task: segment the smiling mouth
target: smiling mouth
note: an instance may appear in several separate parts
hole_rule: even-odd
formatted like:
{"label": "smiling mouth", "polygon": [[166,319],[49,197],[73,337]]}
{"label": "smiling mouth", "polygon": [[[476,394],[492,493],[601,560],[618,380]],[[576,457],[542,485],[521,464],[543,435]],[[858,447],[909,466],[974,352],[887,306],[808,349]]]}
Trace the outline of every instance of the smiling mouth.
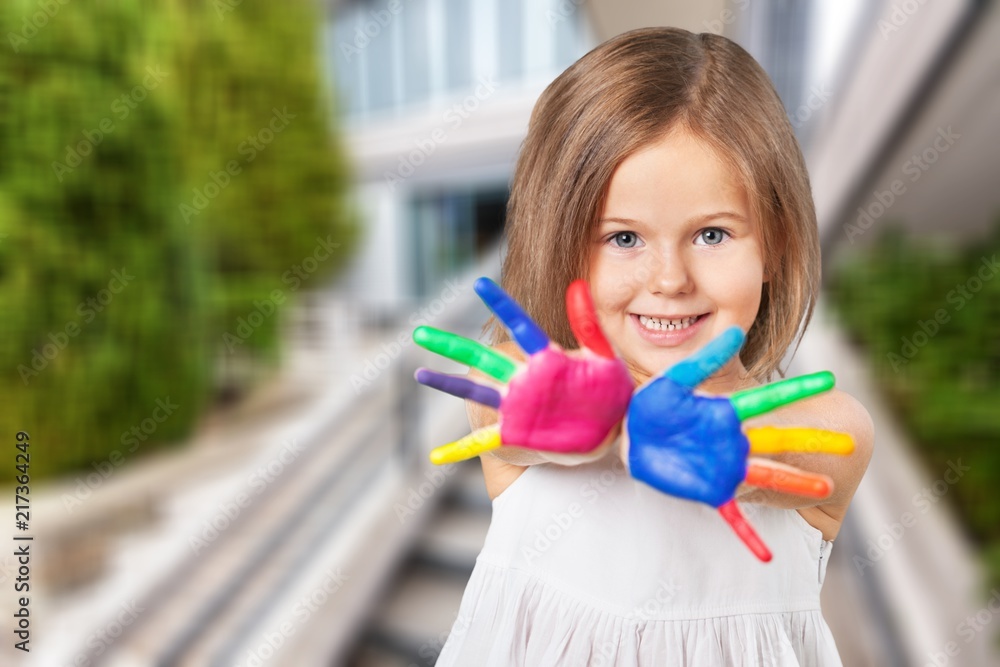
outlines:
{"label": "smiling mouth", "polygon": [[690,316],[675,318],[655,317],[643,315],[632,315],[638,319],[642,327],[650,331],[671,331],[687,329],[708,314],[703,314],[702,313],[701,315]]}

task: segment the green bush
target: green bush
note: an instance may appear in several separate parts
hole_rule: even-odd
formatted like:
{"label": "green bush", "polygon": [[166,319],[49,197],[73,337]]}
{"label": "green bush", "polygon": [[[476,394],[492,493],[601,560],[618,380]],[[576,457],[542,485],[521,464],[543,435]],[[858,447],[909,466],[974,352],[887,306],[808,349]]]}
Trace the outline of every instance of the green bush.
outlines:
{"label": "green bush", "polygon": [[1000,304],[1000,272],[994,269],[1000,250],[1000,223],[989,237],[954,248],[913,240],[894,228],[886,230],[868,251],[856,255],[835,268],[830,291],[840,319],[868,353],[882,388],[917,445],[930,471],[945,471],[949,461],[958,459],[971,468],[947,493],[957,504],[971,534],[983,548],[996,582],[1000,584],[1000,498],[995,494],[1000,481]]}
{"label": "green bush", "polygon": [[[92,465],[116,451],[131,458],[134,426],[155,425],[153,434],[142,433],[135,452],[186,436],[213,396],[213,358],[232,349],[273,360],[280,312],[267,318],[237,345],[225,346],[224,335],[278,289],[290,300],[294,291],[282,275],[316,249],[318,237],[339,245],[306,285],[315,288],[338,267],[353,244],[355,226],[345,207],[347,171],[331,128],[333,111],[318,70],[320,19],[311,0],[282,3],[229,3],[170,0],[97,0],[51,5],[50,14],[43,13],[37,0],[8,0],[0,10],[8,42],[0,52],[0,348],[2,370],[0,432],[30,431],[34,446],[31,469],[34,478]],[[286,124],[250,160],[240,143],[258,134],[287,106]],[[151,421],[160,399],[179,406],[162,422]],[[227,164],[233,160],[241,167],[226,179]],[[8,465],[0,479],[12,478]]]}

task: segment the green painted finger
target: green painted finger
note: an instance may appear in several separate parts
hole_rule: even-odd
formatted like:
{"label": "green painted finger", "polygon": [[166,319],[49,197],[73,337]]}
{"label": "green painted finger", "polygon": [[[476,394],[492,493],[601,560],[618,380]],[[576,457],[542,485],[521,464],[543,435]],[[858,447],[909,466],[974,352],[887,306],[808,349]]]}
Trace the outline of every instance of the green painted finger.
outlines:
{"label": "green painted finger", "polygon": [[507,382],[514,374],[518,367],[513,360],[477,342],[452,333],[425,326],[421,326],[414,330],[413,339],[416,343],[424,348],[458,362],[478,369],[502,382]]}
{"label": "green painted finger", "polygon": [[761,387],[738,392],[731,395],[730,400],[737,415],[742,420],[759,415],[804,398],[827,391],[835,385],[835,378],[828,370],[777,382]]}

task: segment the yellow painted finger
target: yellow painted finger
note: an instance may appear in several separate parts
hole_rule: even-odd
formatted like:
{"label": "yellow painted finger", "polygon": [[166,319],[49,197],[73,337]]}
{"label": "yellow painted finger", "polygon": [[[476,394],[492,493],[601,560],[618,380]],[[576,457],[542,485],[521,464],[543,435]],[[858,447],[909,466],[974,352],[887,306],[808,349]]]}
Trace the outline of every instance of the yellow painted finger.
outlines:
{"label": "yellow painted finger", "polygon": [[849,434],[812,428],[794,427],[780,427],[766,426],[746,429],[746,435],[749,441],[751,454],[775,454],[785,452],[820,453],[842,455],[847,455],[854,451],[854,442]]}
{"label": "yellow painted finger", "polygon": [[430,454],[430,459],[433,464],[440,465],[450,463],[454,463],[473,458],[487,451],[501,447],[501,439],[498,425],[492,425],[477,430],[457,441],[435,448]]}

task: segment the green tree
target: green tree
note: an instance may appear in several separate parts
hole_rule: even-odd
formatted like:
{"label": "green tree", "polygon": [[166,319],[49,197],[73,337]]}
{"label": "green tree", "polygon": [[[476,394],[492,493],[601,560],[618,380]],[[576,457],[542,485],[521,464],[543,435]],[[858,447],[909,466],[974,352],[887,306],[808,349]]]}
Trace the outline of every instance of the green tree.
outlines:
{"label": "green tree", "polygon": [[[215,358],[229,354],[223,335],[278,290],[287,304],[300,288],[321,286],[352,248],[356,229],[346,205],[347,171],[332,127],[333,109],[318,69],[320,17],[309,0],[280,3],[229,3],[171,0],[92,0],[42,8],[35,0],[11,0],[0,9],[7,44],[0,48],[0,351],[0,431],[28,430],[35,446],[30,471],[36,477],[102,462],[116,449],[127,458],[148,448],[185,437],[212,399]],[[232,348],[256,358],[274,359],[279,313],[274,313]],[[320,238],[333,250],[300,287],[282,278],[290,268],[315,252]],[[157,404],[168,399],[177,406],[166,419]],[[261,149],[241,152],[241,145],[252,135]],[[198,200],[194,215],[184,209],[207,191],[215,197]]]}
{"label": "green tree", "polygon": [[957,504],[970,532],[982,547],[993,576],[991,585],[1000,584],[1000,502],[995,491],[1000,480],[1000,421],[996,407],[1000,404],[1000,273],[995,262],[1000,249],[1000,219],[992,235],[954,247],[915,239],[888,227],[867,251],[857,253],[835,268],[831,289],[834,305],[847,330],[866,350],[878,381],[901,422],[907,429],[932,475],[948,469],[950,461],[960,461],[971,468],[948,492],[948,500]]}

